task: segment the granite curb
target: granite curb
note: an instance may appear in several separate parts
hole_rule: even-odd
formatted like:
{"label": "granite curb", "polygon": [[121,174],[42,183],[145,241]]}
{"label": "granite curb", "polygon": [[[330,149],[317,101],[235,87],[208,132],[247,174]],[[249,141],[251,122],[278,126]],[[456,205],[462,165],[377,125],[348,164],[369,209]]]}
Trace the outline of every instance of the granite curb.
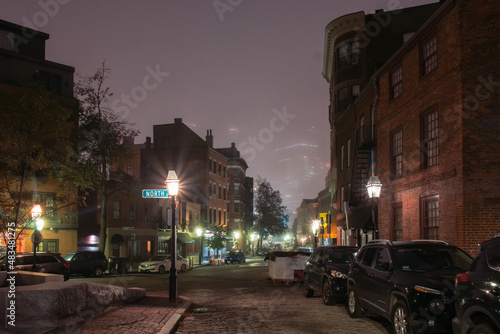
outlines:
{"label": "granite curb", "polygon": [[192,303],[190,299],[180,296],[175,303],[168,301],[168,294],[156,293],[148,293],[144,298],[139,301],[125,304],[107,312],[105,312],[81,324],[79,334],[86,334],[115,333],[156,333],[167,334],[174,333],[177,327]]}

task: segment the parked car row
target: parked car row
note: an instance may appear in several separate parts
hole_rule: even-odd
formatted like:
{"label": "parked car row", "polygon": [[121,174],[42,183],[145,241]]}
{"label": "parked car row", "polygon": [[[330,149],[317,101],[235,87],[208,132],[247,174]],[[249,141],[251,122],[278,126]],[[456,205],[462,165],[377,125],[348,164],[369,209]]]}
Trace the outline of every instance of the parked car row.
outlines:
{"label": "parked car row", "polygon": [[341,246],[320,246],[313,252],[305,265],[303,279],[305,297],[312,297],[316,292],[321,294],[323,302],[327,305],[345,301],[348,315],[354,318],[363,317],[366,311],[390,320],[395,333],[434,333],[439,332],[461,334],[500,333],[500,237],[480,243],[480,251],[474,259],[461,249],[442,241],[422,240],[405,242],[384,240],[374,240],[360,248]]}
{"label": "parked car row", "polygon": [[[92,275],[99,277],[107,270],[108,261],[102,252],[80,251],[79,252],[69,253],[62,258],[60,254],[47,252],[42,252],[35,254],[31,252],[21,252],[16,254],[14,266],[17,271],[32,271],[34,266],[36,266],[36,271],[44,273],[59,274],[64,276],[64,280],[68,280],[70,276],[75,274]],[[5,261],[0,264],[0,270],[6,270]]]}
{"label": "parked car row", "polygon": [[[127,258],[112,257],[107,259],[103,252],[97,251],[78,251],[69,253],[63,257],[59,254],[47,252],[40,252],[35,255],[31,252],[21,252],[16,254],[15,265],[15,270],[22,271],[32,271],[34,263],[36,264],[36,271],[46,273],[59,274],[64,276],[64,280],[68,280],[71,275],[80,275],[100,277],[107,272],[122,274],[127,274]],[[164,273],[170,269],[170,255],[153,256],[150,260],[140,263],[139,268],[139,272],[153,272]],[[189,261],[181,256],[177,256],[176,269],[185,272],[189,267]],[[5,258],[0,259],[0,271],[6,270],[5,262]]]}

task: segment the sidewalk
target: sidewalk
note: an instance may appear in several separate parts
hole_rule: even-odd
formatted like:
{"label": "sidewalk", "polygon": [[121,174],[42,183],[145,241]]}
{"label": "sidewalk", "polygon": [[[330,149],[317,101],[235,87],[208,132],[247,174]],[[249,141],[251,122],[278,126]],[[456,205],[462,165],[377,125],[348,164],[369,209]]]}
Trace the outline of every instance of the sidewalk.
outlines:
{"label": "sidewalk", "polygon": [[100,315],[90,321],[85,323],[81,328],[81,334],[122,333],[150,333],[154,334],[158,333],[165,334],[173,333],[178,324],[191,304],[190,300],[181,296],[177,298],[177,302],[169,302],[167,294],[151,293],[147,293],[145,298],[139,301],[125,305]]}
{"label": "sidewalk", "polygon": [[[93,319],[84,323],[80,326],[81,330],[79,333],[84,334],[99,334],[104,333],[109,334],[142,333],[146,333],[157,334],[155,333],[168,334],[173,333],[185,313],[189,308],[192,301],[185,297],[178,296],[177,302],[169,302],[168,294],[162,293],[146,293],[146,297],[139,301],[132,303],[126,304],[97,316]],[[193,269],[197,267],[210,265],[204,261],[201,265],[194,264]]]}
{"label": "sidewalk", "polygon": [[[71,332],[83,334],[121,334],[132,333],[169,334],[174,332],[184,315],[191,305],[192,301],[183,296],[179,296],[176,302],[169,302],[168,294],[162,293],[146,293],[146,297],[139,301],[123,305],[117,308],[101,314],[79,326],[82,331],[71,331]],[[198,267],[211,265],[205,261],[201,265],[195,264],[193,269]],[[63,328],[59,328],[56,333],[66,333]]]}

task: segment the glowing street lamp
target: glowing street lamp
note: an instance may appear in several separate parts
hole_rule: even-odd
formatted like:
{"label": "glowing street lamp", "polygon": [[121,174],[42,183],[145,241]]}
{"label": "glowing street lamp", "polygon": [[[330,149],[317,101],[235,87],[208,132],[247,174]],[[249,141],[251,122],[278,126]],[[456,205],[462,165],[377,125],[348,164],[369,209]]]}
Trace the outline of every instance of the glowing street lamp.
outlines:
{"label": "glowing street lamp", "polygon": [[381,189],[382,185],[379,179],[376,175],[375,176],[373,170],[372,173],[372,177],[371,175],[366,186],[370,200],[371,202],[372,200],[372,223],[375,229],[375,238],[378,239],[378,226],[377,222],[375,218],[375,211],[376,203],[375,201],[380,197]]}
{"label": "glowing street lamp", "polygon": [[174,170],[169,170],[166,182],[168,192],[168,196],[171,197],[172,218],[171,241],[171,257],[170,255],[171,264],[169,282],[169,301],[175,302],[177,298],[177,272],[176,268],[177,252],[177,247],[176,224],[175,218],[176,202],[176,196],[178,195],[178,191],[179,181],[176,174]]}
{"label": "glowing street lamp", "polygon": [[200,244],[199,262],[199,266],[200,265],[202,264],[203,250],[202,241],[203,233],[203,229],[199,227],[195,229],[197,230],[196,231],[198,238],[199,236]]}
{"label": "glowing street lamp", "polygon": [[320,220],[316,219],[312,221],[312,227],[314,238],[313,248],[316,249],[317,245],[316,238],[317,240],[317,233],[319,229],[320,224]]}
{"label": "glowing street lamp", "polygon": [[43,229],[43,220],[41,219],[40,218],[42,214],[42,210],[40,205],[36,204],[31,210],[31,213],[32,221],[35,222],[35,230],[32,236],[33,248],[33,252],[34,254],[32,271],[35,272],[36,270],[36,249],[42,238],[41,239],[41,234],[39,231]]}
{"label": "glowing street lamp", "polygon": [[382,185],[379,179],[376,175],[371,175],[366,186],[368,193],[369,198],[378,198],[380,197],[381,189]]}

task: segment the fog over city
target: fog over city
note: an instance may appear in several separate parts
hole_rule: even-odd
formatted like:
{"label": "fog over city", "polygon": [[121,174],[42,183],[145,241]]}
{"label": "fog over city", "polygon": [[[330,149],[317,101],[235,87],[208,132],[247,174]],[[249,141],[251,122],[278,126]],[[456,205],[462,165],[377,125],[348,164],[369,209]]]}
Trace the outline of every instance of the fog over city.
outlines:
{"label": "fog over city", "polygon": [[325,26],[335,18],[358,11],[369,13],[377,9],[391,10],[420,5],[437,1],[358,0],[352,1],[317,0],[313,1],[285,0],[147,1],[45,0],[36,1],[20,0],[0,0],[0,18],[51,35],[46,44],[46,59],[74,67],[77,75],[91,75],[104,63],[112,71],[107,83],[115,94],[109,104],[116,113],[134,125],[140,132],[134,143],[142,143],[153,134],[153,125],[171,123],[178,117],[202,138],[212,129],[215,148],[230,147],[233,141],[249,165],[247,176],[267,178],[275,190],[279,190],[291,216],[303,198],[315,198],[324,187],[329,165],[330,134],[328,116],[329,95],[328,84],[322,76]]}

